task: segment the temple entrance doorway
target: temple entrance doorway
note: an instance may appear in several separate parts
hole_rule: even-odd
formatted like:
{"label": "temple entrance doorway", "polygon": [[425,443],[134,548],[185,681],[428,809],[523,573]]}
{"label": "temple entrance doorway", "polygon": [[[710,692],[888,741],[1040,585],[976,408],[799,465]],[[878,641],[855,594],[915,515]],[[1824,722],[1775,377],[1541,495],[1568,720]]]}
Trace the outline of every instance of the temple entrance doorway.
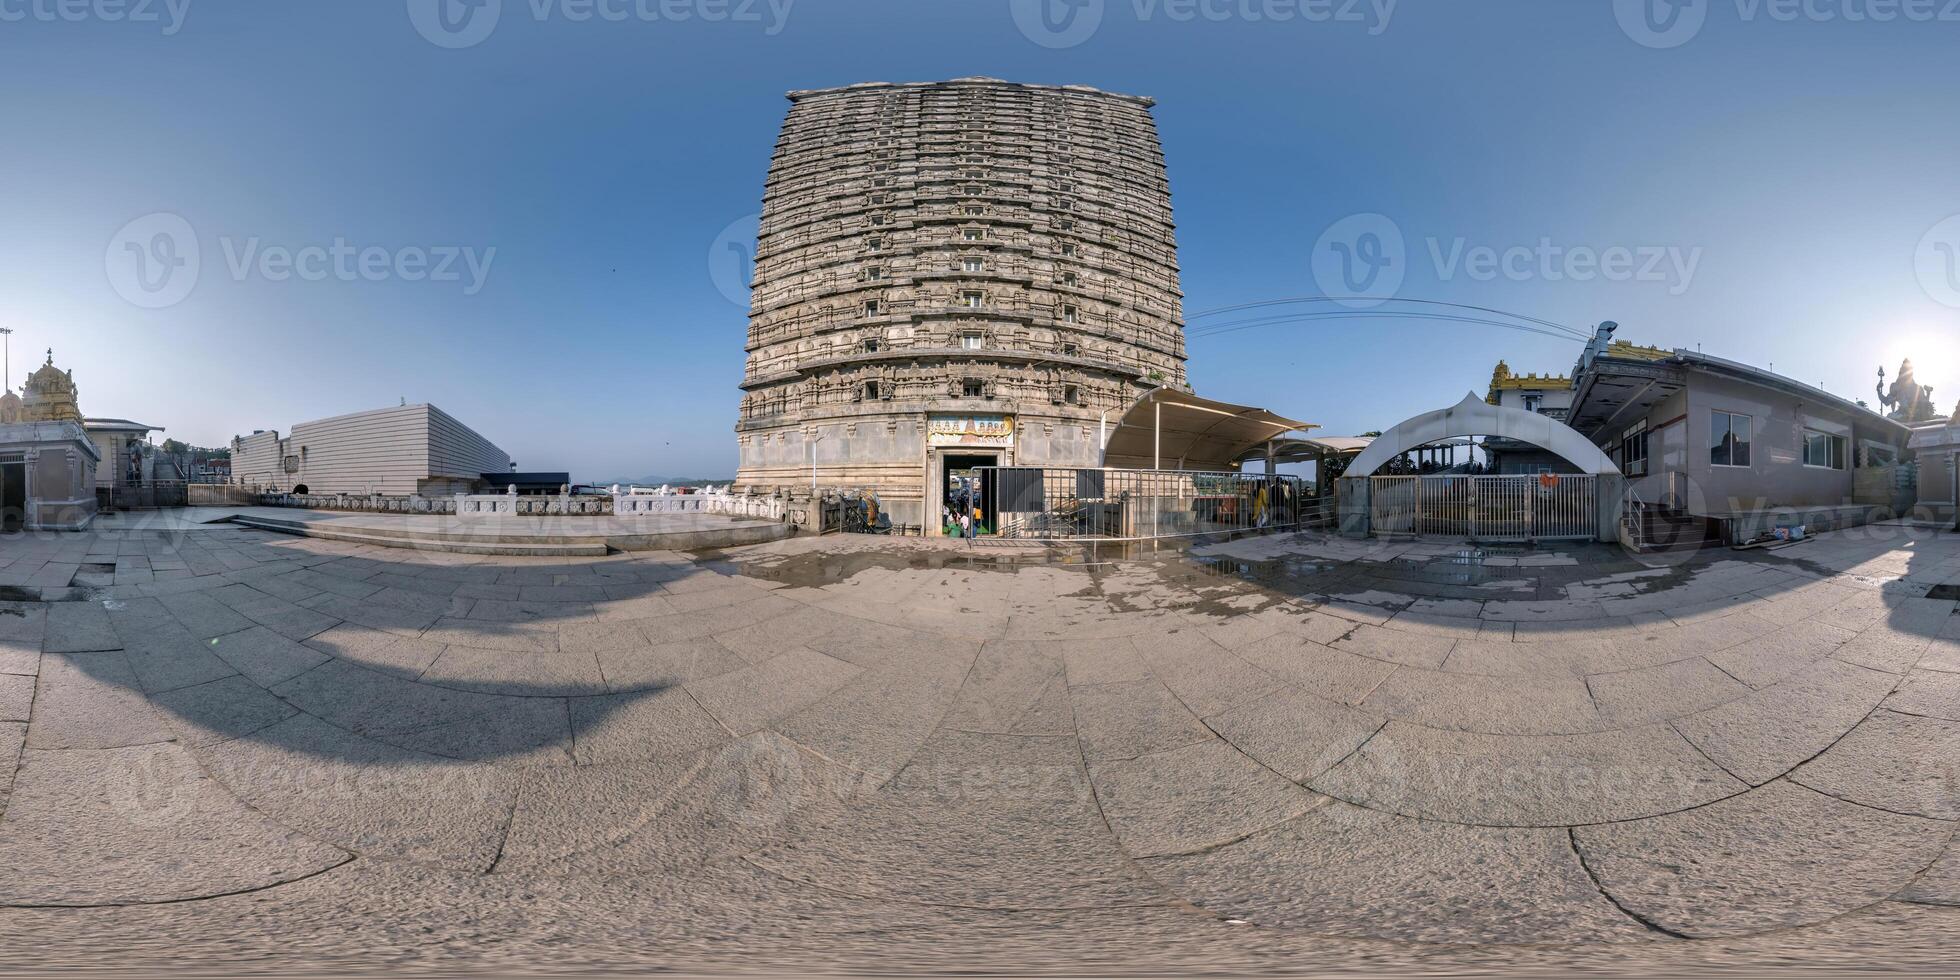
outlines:
{"label": "temple entrance doorway", "polygon": [[940,506],[942,533],[952,537],[959,534],[956,503],[963,486],[972,492],[977,536],[991,534],[998,524],[993,505],[997,496],[997,471],[990,468],[1000,466],[1000,453],[959,453],[941,455]]}
{"label": "temple entrance doorway", "polygon": [[24,528],[26,496],[26,466],[24,462],[0,463],[0,530],[10,533]]}

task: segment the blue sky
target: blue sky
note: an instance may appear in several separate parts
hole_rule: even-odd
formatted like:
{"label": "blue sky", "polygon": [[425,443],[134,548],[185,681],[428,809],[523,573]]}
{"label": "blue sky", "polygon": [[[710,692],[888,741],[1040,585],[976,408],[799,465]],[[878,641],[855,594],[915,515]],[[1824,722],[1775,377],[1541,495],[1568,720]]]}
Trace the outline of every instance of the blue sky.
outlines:
{"label": "blue sky", "polygon": [[[1877,366],[1912,356],[1945,410],[1960,394],[1960,220],[1960,129],[1952,124],[1960,22],[1884,0],[1694,0],[1670,35],[1619,18],[1639,0],[1363,0],[1083,0],[1068,34],[1050,34],[1002,0],[609,0],[583,20],[580,0],[502,0],[493,30],[466,47],[433,44],[410,15],[431,1],[126,0],[156,19],[111,18],[125,0],[0,0],[0,326],[13,327],[13,385],[52,347],[77,379],[88,414],[137,417],[196,444],[399,400],[431,401],[466,420],[530,468],[569,468],[577,478],[732,473],[745,315],[712,273],[710,256],[753,219],[788,89],[982,75],[1154,95],[1171,173],[1191,334],[1190,375],[1201,394],[1266,406],[1343,433],[1379,428],[1483,388],[1499,355],[1520,370],[1567,370],[1578,344],[1502,328],[1409,318],[1321,319],[1204,335],[1223,306],[1327,293],[1329,229],[1393,230],[1403,241],[1396,296],[1497,308],[1583,328],[1613,318],[1629,339],[1746,359],[1853,397],[1869,397]],[[199,271],[184,295],[155,272],[187,258],[159,246],[161,231],[195,240]]]}

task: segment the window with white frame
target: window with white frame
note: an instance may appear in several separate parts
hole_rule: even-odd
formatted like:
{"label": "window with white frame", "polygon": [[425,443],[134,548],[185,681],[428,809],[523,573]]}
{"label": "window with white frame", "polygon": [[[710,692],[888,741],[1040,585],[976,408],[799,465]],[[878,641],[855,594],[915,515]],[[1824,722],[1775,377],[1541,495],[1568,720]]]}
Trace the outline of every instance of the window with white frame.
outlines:
{"label": "window with white frame", "polygon": [[961,335],[960,340],[961,349],[974,350],[980,349],[983,345],[983,335],[977,332],[969,332]]}
{"label": "window with white frame", "polygon": [[1062,308],[1062,318],[1065,323],[1073,324],[1078,322],[1078,307],[1071,305],[1064,305]]}
{"label": "window with white frame", "polygon": [[1804,432],[1804,466],[1840,470],[1847,468],[1846,443],[1843,437],[1807,428]]}
{"label": "window with white frame", "polygon": [[963,230],[963,240],[975,242],[985,240],[985,233],[983,229],[975,228],[968,228]]}
{"label": "window with white frame", "polygon": [[1644,420],[1623,434],[1620,447],[1620,461],[1623,474],[1630,477],[1645,476],[1648,472],[1649,431]]}
{"label": "window with white frame", "polygon": [[864,304],[864,315],[867,317],[873,317],[879,315],[880,309],[880,305],[878,300],[866,300]]}
{"label": "window with white frame", "polygon": [[962,383],[962,396],[968,398],[977,398],[984,397],[984,383],[977,379],[965,379]]}
{"label": "window with white frame", "polygon": [[966,291],[961,294],[961,305],[967,308],[980,308],[984,303],[985,298],[984,293],[977,291]]}
{"label": "window with white frame", "polygon": [[984,261],[980,258],[976,257],[968,257],[963,260],[963,271],[971,273],[979,273],[985,271]]}
{"label": "window with white frame", "polygon": [[1712,466],[1725,466],[1748,467],[1752,461],[1752,447],[1753,417],[1746,415],[1719,411],[1711,412],[1710,449]]}

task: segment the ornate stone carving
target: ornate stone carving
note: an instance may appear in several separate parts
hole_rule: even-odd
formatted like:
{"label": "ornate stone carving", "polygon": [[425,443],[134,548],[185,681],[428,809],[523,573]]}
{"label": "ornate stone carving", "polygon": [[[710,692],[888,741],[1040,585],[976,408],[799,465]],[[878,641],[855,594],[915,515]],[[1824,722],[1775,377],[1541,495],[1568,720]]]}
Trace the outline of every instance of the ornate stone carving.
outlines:
{"label": "ornate stone carving", "polygon": [[47,352],[47,361],[29,377],[24,387],[19,420],[26,422],[61,421],[81,422],[83,417],[79,409],[76,387],[71,372],[64,372],[52,364],[52,349]]}

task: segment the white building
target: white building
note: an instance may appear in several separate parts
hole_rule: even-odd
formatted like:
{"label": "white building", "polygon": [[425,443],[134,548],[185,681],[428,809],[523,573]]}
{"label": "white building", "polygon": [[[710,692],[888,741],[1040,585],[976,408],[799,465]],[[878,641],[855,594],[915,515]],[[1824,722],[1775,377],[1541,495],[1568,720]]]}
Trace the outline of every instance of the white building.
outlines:
{"label": "white building", "polygon": [[283,440],[274,430],[262,430],[232,441],[232,480],[237,484],[300,492],[439,496],[472,490],[485,474],[508,472],[511,460],[505,452],[439,408],[426,403],[378,409],[296,424]]}

